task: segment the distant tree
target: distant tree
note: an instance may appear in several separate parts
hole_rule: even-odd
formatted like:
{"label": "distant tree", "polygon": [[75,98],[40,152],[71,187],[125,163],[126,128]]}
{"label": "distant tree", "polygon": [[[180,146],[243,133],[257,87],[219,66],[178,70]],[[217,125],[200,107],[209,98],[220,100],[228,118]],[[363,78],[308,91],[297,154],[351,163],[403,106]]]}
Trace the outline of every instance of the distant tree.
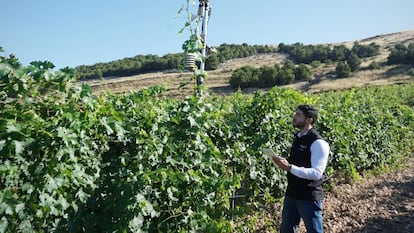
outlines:
{"label": "distant tree", "polygon": [[299,64],[295,71],[295,80],[302,81],[306,80],[310,80],[312,76],[312,72],[310,68],[304,64]]}
{"label": "distant tree", "polygon": [[277,85],[284,85],[289,84],[293,82],[295,78],[294,70],[286,69],[284,69],[282,68],[280,73],[279,74],[277,78]]}
{"label": "distant tree", "polygon": [[405,60],[407,52],[407,50],[404,44],[398,44],[392,49],[391,50],[390,54],[387,59],[387,60],[389,64],[402,64]]}
{"label": "distant tree", "polygon": [[262,45],[260,46],[255,46],[257,53],[273,53],[277,52],[277,48],[267,45]]}
{"label": "distant tree", "polygon": [[352,53],[351,54],[347,60],[347,64],[348,64],[352,72],[359,70],[361,64],[361,60],[360,59],[356,54]]}
{"label": "distant tree", "polygon": [[387,59],[388,64],[414,64],[414,43],[410,43],[407,47],[403,44],[398,44],[392,49],[390,54]]}
{"label": "distant tree", "polygon": [[101,70],[99,69],[98,69],[94,71],[94,76],[97,78],[102,79],[103,78],[103,74]]}
{"label": "distant tree", "polygon": [[208,56],[206,60],[206,70],[214,70],[218,68],[219,63],[219,59],[217,55],[216,54],[212,54]]}
{"label": "distant tree", "polygon": [[331,50],[330,46],[322,45],[304,45],[300,43],[296,43],[291,45],[286,45],[282,43],[281,42],[278,46],[279,53],[283,53],[288,54],[290,59],[294,61],[295,61],[296,64],[302,63],[309,64],[316,60],[325,62],[327,60],[332,58]]}
{"label": "distant tree", "polygon": [[352,52],[358,56],[360,58],[370,57],[378,55],[379,53],[380,46],[374,43],[372,43],[368,45],[362,45],[357,42],[355,42],[352,48]]}
{"label": "distant tree", "polygon": [[313,46],[312,55],[308,61],[305,63],[309,64],[314,61],[317,60],[322,61],[326,61],[324,60],[328,59],[328,55],[330,50],[328,46],[320,45],[315,45],[317,46]]}
{"label": "distant tree", "polygon": [[340,78],[349,77],[351,73],[351,69],[347,63],[345,62],[339,62],[336,67],[336,72],[337,78]]}
{"label": "distant tree", "polygon": [[375,61],[373,61],[369,64],[368,69],[370,70],[379,69],[380,67],[380,65]]}
{"label": "distant tree", "polygon": [[278,71],[275,67],[263,66],[258,69],[258,87],[271,87],[275,85],[276,85],[277,75],[278,75]]}
{"label": "distant tree", "polygon": [[240,88],[249,87],[257,81],[257,73],[254,67],[250,66],[244,66],[237,69],[233,72],[229,82],[232,88]]}
{"label": "distant tree", "polygon": [[[88,66],[79,66],[75,68],[78,79],[84,79],[95,78],[96,74],[94,72],[95,70],[100,69],[104,77],[113,76],[126,76],[139,74],[149,72],[163,71],[169,69],[174,69],[178,68],[184,59],[184,53],[179,53],[175,54],[168,54],[161,57],[152,54],[146,55],[138,55],[134,57],[125,58],[105,63],[98,63]],[[277,51],[277,48],[267,45],[250,45],[243,43],[242,45],[232,44],[223,44],[215,48],[217,51],[216,55],[211,54],[206,60],[206,70],[213,70],[217,68],[218,64],[230,59],[246,57],[261,53],[273,53]]]}
{"label": "distant tree", "polygon": [[180,64],[182,60],[183,56],[184,55],[178,54],[168,54],[163,57],[163,58],[167,60],[167,69],[173,69],[179,67]]}
{"label": "distant tree", "polygon": [[350,50],[343,45],[336,45],[338,46],[334,46],[332,50],[330,52],[328,56],[329,59],[333,61],[345,61],[348,57],[350,53]]}
{"label": "distant tree", "polygon": [[318,60],[313,60],[315,61],[312,61],[310,65],[314,68],[318,68],[321,64],[322,63]]}
{"label": "distant tree", "polygon": [[283,69],[287,69],[286,70],[288,69],[294,71],[295,69],[296,68],[294,63],[290,60],[286,60],[283,65]]}
{"label": "distant tree", "polygon": [[408,64],[414,64],[414,43],[410,43],[407,48],[408,52],[407,50],[407,56]]}
{"label": "distant tree", "polygon": [[277,85],[284,85],[289,84],[293,82],[295,78],[295,67],[294,63],[290,60],[286,60],[279,73],[277,79]]}

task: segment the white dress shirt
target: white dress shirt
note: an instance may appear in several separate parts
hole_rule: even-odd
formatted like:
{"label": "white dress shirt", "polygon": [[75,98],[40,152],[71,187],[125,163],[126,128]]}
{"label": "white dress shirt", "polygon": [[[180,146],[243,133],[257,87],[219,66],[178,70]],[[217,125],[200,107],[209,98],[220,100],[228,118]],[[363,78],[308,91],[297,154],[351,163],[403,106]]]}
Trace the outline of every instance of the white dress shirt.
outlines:
{"label": "white dress shirt", "polygon": [[[294,175],[300,178],[311,180],[318,180],[322,178],[324,172],[327,165],[330,148],[328,143],[322,139],[317,139],[312,143],[310,148],[311,154],[311,168],[299,167],[292,164],[290,172]],[[298,134],[299,137],[303,135]]]}

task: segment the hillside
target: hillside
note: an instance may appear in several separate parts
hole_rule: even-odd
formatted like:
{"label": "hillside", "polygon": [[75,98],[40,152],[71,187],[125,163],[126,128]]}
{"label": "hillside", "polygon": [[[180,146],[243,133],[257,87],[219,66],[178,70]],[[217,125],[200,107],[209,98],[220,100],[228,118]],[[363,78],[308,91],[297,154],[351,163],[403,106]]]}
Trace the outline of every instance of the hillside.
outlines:
{"label": "hillside", "polygon": [[[380,55],[363,60],[360,71],[356,72],[352,77],[343,79],[333,79],[330,74],[335,71],[335,65],[329,65],[323,64],[314,71],[314,78],[310,81],[291,84],[286,86],[296,90],[300,90],[309,93],[313,93],[331,90],[343,89],[368,85],[382,85],[396,83],[406,83],[414,80],[412,76],[407,75],[407,70],[412,66],[384,66],[380,69],[372,70],[363,69],[373,61],[380,63],[385,62],[389,53],[389,49],[397,44],[402,43],[408,44],[414,42],[414,30],[380,35],[355,41],[331,44],[334,45],[344,45],[350,48],[356,42],[363,44],[375,43],[380,46]],[[133,91],[156,85],[162,85],[166,87],[167,91],[164,95],[175,98],[180,98],[194,93],[193,89],[195,80],[184,88],[179,88],[179,84],[187,81],[191,78],[191,73],[167,72],[158,72],[126,77],[115,77],[102,80],[94,80],[86,81],[96,93],[105,90],[110,90],[115,93],[121,93],[129,91]],[[221,64],[216,70],[207,72],[207,77],[204,82],[204,84],[212,95],[218,95],[236,92],[230,87],[228,82],[234,70],[245,65],[250,65],[256,67],[260,67],[266,65],[280,64],[287,58],[281,54],[276,53],[274,54],[260,54],[246,58],[234,59]],[[250,93],[258,90],[254,88],[249,88],[241,91],[245,93]]]}

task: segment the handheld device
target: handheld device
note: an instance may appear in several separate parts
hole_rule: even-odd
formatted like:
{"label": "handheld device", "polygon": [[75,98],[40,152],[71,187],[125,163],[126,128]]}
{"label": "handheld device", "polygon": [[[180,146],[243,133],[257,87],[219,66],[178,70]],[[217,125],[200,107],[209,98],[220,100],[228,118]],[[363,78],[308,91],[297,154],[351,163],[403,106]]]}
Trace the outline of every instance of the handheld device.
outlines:
{"label": "handheld device", "polygon": [[278,156],[272,149],[268,148],[265,148],[267,149],[263,149],[263,153],[266,154],[266,155],[269,159],[274,165],[277,165],[273,159],[273,158],[277,158],[281,156]]}

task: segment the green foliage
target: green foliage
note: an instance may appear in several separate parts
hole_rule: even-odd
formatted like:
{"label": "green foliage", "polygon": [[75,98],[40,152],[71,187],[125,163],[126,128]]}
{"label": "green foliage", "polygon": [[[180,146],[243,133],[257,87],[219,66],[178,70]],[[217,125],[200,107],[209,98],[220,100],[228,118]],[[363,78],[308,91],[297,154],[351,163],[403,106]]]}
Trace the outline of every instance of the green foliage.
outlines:
{"label": "green foliage", "polygon": [[311,65],[312,68],[318,68],[321,64],[321,62],[317,60],[313,60],[315,61],[312,61],[310,65]]}
{"label": "green foliage", "polygon": [[330,50],[331,50],[329,46],[317,45],[304,45],[301,43],[296,43],[292,45],[286,45],[282,43],[278,45],[279,52],[288,54],[290,58],[291,59],[295,61],[297,63],[303,63],[308,64],[312,63],[312,61],[316,60],[320,61],[324,61],[329,58]]}
{"label": "green foliage", "polygon": [[222,44],[216,48],[219,62],[221,63],[227,60],[238,58],[248,57],[254,55],[264,53],[273,53],[277,52],[277,48],[267,45],[249,45],[245,43],[241,44],[242,45],[233,44],[229,44],[223,43],[225,44]]}
{"label": "green foliage", "polygon": [[297,66],[291,61],[287,59],[281,68],[276,63],[273,67],[265,66],[258,68],[257,69],[251,66],[247,66],[241,67],[237,69],[233,72],[229,82],[233,88],[258,87],[272,87],[276,85],[284,85],[292,83],[294,81],[299,81],[308,80],[312,77],[312,72],[310,68],[304,64],[300,64]]}
{"label": "green foliage", "polygon": [[[92,79],[115,76],[128,76],[152,72],[162,71],[174,69],[178,69],[180,65],[183,61],[185,52],[196,51],[201,49],[197,47],[197,41],[200,39],[196,37],[191,37],[183,43],[184,53],[167,54],[163,56],[153,55],[138,55],[133,57],[120,59],[105,63],[97,63],[93,65],[84,65],[76,67],[76,71],[78,79]],[[246,57],[261,53],[273,53],[277,51],[277,48],[265,45],[250,45],[244,44],[240,45],[232,44],[222,44],[216,48],[217,53],[209,53],[206,62],[206,70],[216,70],[219,64],[231,59]]]}
{"label": "green foliage", "polygon": [[295,71],[295,80],[302,80],[300,81],[306,80],[304,81],[310,80],[312,76],[312,72],[310,68],[307,66],[303,64],[299,64]]}
{"label": "green foliage", "polygon": [[257,72],[255,68],[251,66],[244,66],[242,67],[237,69],[233,72],[231,77],[229,81],[230,85],[235,88],[241,88],[253,86],[257,81],[258,80],[257,76]]}
{"label": "green foliage", "polygon": [[290,58],[297,63],[301,63],[310,64],[315,60],[325,62],[329,60],[334,61],[346,61],[352,53],[356,54],[359,58],[371,57],[379,54],[379,50],[380,46],[373,43],[366,45],[355,43],[351,50],[343,45],[337,45],[332,48],[331,46],[327,45],[304,45],[300,43],[296,43],[292,45],[286,45],[282,43],[278,45],[279,52],[288,54]]}
{"label": "green foliage", "polygon": [[161,57],[157,55],[138,55],[133,57],[120,59],[105,63],[97,63],[93,65],[83,65],[76,67],[76,71],[78,79],[92,79],[104,77],[118,76],[127,76],[145,73],[150,72],[161,71],[171,69],[177,69],[185,56],[181,53],[175,54],[168,54]]}
{"label": "green foliage", "polygon": [[348,64],[351,71],[352,72],[354,72],[360,69],[361,61],[357,54],[352,53],[347,60],[347,64]]}
{"label": "green foliage", "polygon": [[294,63],[290,60],[286,60],[283,65],[279,73],[279,75],[277,78],[277,84],[282,85],[290,84],[291,83],[296,79],[295,75],[296,71],[296,67]]}
{"label": "green foliage", "polygon": [[334,152],[330,159],[330,165],[334,168],[341,170],[340,167],[349,174],[356,173],[346,168],[354,168],[359,173],[363,171],[395,162],[397,156],[405,151],[412,151],[413,141],[413,134],[412,130],[413,124],[413,106],[409,106],[409,100],[414,96],[414,91],[409,89],[413,87],[412,84],[401,88],[397,86],[383,87],[374,87],[355,90],[344,91],[335,95],[328,93],[321,95],[320,102],[323,106],[324,112],[329,112],[329,114],[322,114],[322,118],[320,122],[320,128],[324,130],[324,135],[331,143],[331,150]]}
{"label": "green foliage", "polygon": [[374,43],[370,43],[369,45],[362,45],[357,42],[353,45],[352,49],[352,53],[356,54],[359,58],[373,57],[374,56],[379,55],[380,51],[379,52],[380,46]]}
{"label": "green foliage", "polygon": [[206,62],[206,70],[216,70],[218,67],[219,63],[219,59],[217,55],[215,54],[211,54],[207,57]]}
{"label": "green foliage", "polygon": [[[37,70],[33,67],[13,69],[6,63],[2,63],[2,84],[5,88],[5,100],[1,102],[0,150],[2,155],[1,176],[1,202],[2,228],[6,227],[7,232],[34,231],[38,232],[61,231],[80,232],[137,230],[166,232],[189,231],[214,227],[221,229],[212,222],[225,226],[221,221],[229,205],[229,196],[238,182],[237,177],[232,177],[222,162],[221,155],[207,133],[221,115],[211,112],[213,108],[190,98],[181,104],[153,99],[152,95],[160,91],[146,91],[120,96],[106,94],[100,97],[91,96],[90,87],[84,86],[71,88],[68,82],[66,88],[61,91],[56,87],[53,93],[40,95],[36,90],[52,84],[61,73],[53,73],[47,69]],[[19,73],[30,86],[15,90],[10,82],[19,79]],[[42,73],[36,80],[30,75]]]}
{"label": "green foliage", "polygon": [[336,74],[337,78],[342,78],[349,77],[351,73],[351,69],[347,62],[339,62],[336,67]]}
{"label": "green foliage", "polygon": [[345,45],[338,45],[334,46],[329,56],[329,60],[333,62],[334,61],[346,61],[348,57],[351,52]]}
{"label": "green foliage", "polygon": [[[89,86],[73,83],[74,71],[70,69],[51,71],[49,62],[37,62],[27,67],[21,66],[16,57],[2,58],[0,65],[0,85],[1,89],[0,108],[0,232],[233,232],[240,230],[256,230],[257,217],[247,220],[244,227],[236,224],[234,216],[246,217],[248,207],[267,205],[283,196],[286,180],[284,172],[274,167],[260,149],[271,147],[279,154],[287,155],[292,139],[291,117],[296,106],[303,103],[313,104],[321,108],[321,118],[317,126],[331,146],[328,174],[341,173],[354,177],[366,170],[395,163],[399,155],[413,151],[414,89],[412,84],[384,87],[376,87],[310,96],[287,89],[274,88],[265,93],[259,92],[246,96],[239,93],[231,96],[200,100],[191,97],[181,101],[159,98],[162,88],[155,87],[138,92],[119,95],[104,93],[98,96],[93,95]],[[231,208],[233,194],[246,197],[242,200],[236,199],[235,208]]]}
{"label": "green foliage", "polygon": [[390,53],[387,59],[388,64],[414,64],[414,43],[410,43],[407,47],[403,44],[398,44],[393,48],[392,48]]}

